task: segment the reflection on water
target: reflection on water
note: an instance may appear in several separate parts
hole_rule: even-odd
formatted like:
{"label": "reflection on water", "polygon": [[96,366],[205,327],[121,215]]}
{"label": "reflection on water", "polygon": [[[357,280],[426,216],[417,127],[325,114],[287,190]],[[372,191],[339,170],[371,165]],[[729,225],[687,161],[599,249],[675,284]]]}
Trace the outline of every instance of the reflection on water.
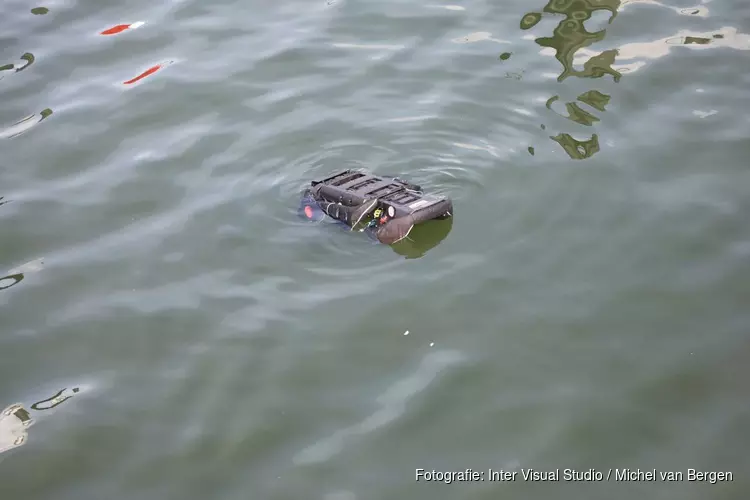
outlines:
{"label": "reflection on water", "polygon": [[703,17],[707,17],[709,12],[707,8],[703,6],[699,6],[684,8],[669,6],[655,0],[621,0],[620,12],[624,7],[630,4],[646,4],[655,5],[672,10],[681,15]]}
{"label": "reflection on water", "polygon": [[610,96],[595,90],[591,90],[580,95],[577,99],[582,102],[600,111],[605,111],[605,107],[609,102]]}
{"label": "reflection on water", "polygon": [[552,137],[551,139],[561,145],[571,158],[576,159],[583,159],[591,157],[600,150],[599,146],[598,135],[594,133],[590,139],[583,141],[575,140],[570,134],[562,133]]}
{"label": "reflection on water", "polygon": [[121,33],[128,30],[133,30],[143,26],[146,22],[140,21],[128,24],[118,24],[100,32],[101,35],[112,35]]}
{"label": "reflection on water", "polygon": [[27,131],[54,113],[51,109],[48,108],[43,110],[38,114],[33,114],[28,116],[9,126],[4,129],[0,129],[0,139],[7,139],[16,137]]}
{"label": "reflection on water", "polygon": [[[0,453],[4,452],[22,445],[27,441],[28,434],[27,433],[28,429],[34,422],[29,412],[24,408],[22,404],[14,404],[7,407],[0,415]],[[67,388],[61,390],[56,394],[50,397],[35,403],[31,405],[31,409],[37,411],[44,411],[49,410],[58,406],[72,397],[81,390],[77,386],[69,391]]]}
{"label": "reflection on water", "polygon": [[[35,60],[35,56],[31,53],[25,53],[19,58],[24,62],[19,64],[13,63],[7,63],[1,66],[0,67],[0,72],[9,71],[14,70],[14,72],[18,72],[22,71],[31,65]],[[0,79],[4,78],[0,75]]]}
{"label": "reflection on water", "polygon": [[[669,54],[673,48],[680,47],[695,50],[704,50],[714,48],[728,48],[745,51],[750,50],[750,35],[741,33],[735,28],[729,27],[724,27],[720,29],[707,32],[694,32],[686,30],[680,31],[674,35],[650,42],[628,43],[616,49],[616,63],[611,66],[621,73],[631,73],[646,65],[646,60],[653,60],[661,58]],[[588,57],[597,57],[598,53],[589,49],[581,49],[573,61],[576,64]]]}
{"label": "reflection on water", "polygon": [[[561,14],[565,16],[555,29],[552,36],[539,38],[534,41],[543,48],[541,53],[554,56],[564,68],[558,78],[559,83],[569,77],[598,78],[610,75],[617,83],[623,74],[634,72],[646,65],[646,60],[653,60],[666,56],[675,47],[685,47],[691,49],[703,49],[724,47],[739,50],[750,50],[750,35],[741,33],[736,28],[728,27],[704,33],[683,30],[674,35],[650,42],[629,43],[617,48],[603,51],[591,50],[589,46],[604,39],[606,33],[604,29],[591,33],[583,25],[597,9],[610,12],[609,23],[611,23],[623,6],[634,4],[649,4],[671,9],[680,15],[703,17],[708,16],[708,9],[702,6],[687,8],[672,7],[654,0],[550,0],[542,12],[553,14]],[[598,137],[594,133],[589,140],[576,140],[567,132],[549,137],[559,144],[574,159],[586,159],[599,151]],[[564,104],[568,114],[557,113],[583,126],[593,126],[600,119],[574,102]],[[577,100],[598,111],[603,112],[611,97],[594,89],[579,96]],[[520,29],[527,30],[537,25],[542,18],[543,13],[531,12],[522,17]],[[560,96],[553,96],[546,103],[548,109],[553,110],[552,105]]]}
{"label": "reflection on water", "polygon": [[44,263],[44,258],[40,258],[28,262],[20,266],[15,268],[9,272],[10,274],[17,273],[25,273],[25,274],[38,272],[43,269]]}
{"label": "reflection on water", "polygon": [[437,8],[454,11],[466,11],[465,7],[457,5],[427,5],[424,7],[431,8]]}
{"label": "reflection on water", "polygon": [[413,259],[422,257],[430,250],[435,247],[446,238],[452,229],[453,221],[453,217],[441,220],[431,220],[415,226],[408,237],[393,245],[390,246],[396,253],[403,256],[408,259]]}
{"label": "reflection on water", "polygon": [[32,53],[26,53],[21,56],[21,59],[25,61],[26,63],[16,69],[17,72],[21,71],[25,69],[33,63],[35,59]]}
{"label": "reflection on water", "polygon": [[9,271],[7,275],[3,277],[0,277],[0,291],[7,289],[18,284],[24,279],[26,274],[38,272],[43,268],[44,263],[44,259],[36,259]]}
{"label": "reflection on water", "polygon": [[[553,51],[556,59],[562,64],[563,70],[557,79],[560,83],[570,76],[596,79],[609,75],[617,83],[622,75],[613,66],[617,53],[615,49],[593,54],[586,60],[582,62],[582,69],[576,69],[574,65],[575,54],[582,49],[605,38],[606,33],[604,29],[592,33],[585,28],[584,23],[589,20],[594,12],[604,10],[610,13],[609,24],[614,20],[621,4],[621,0],[550,0],[542,11],[552,14],[561,14],[565,17],[554,30],[551,37],[536,38],[536,43]],[[586,159],[599,151],[598,135],[594,134],[588,140],[577,140],[567,133],[561,133],[556,136],[549,136],[552,140],[560,144],[572,159]],[[565,104],[567,111],[566,118],[585,126],[590,126],[599,121],[598,117],[584,109],[575,102],[569,102]],[[578,97],[578,101],[602,112],[611,97],[596,90],[591,90]],[[532,12],[524,15],[519,26],[524,30],[532,28],[542,19],[542,13]],[[552,110],[552,104],[560,98],[554,95],[546,103],[547,108]]]}
{"label": "reflection on water", "polygon": [[0,453],[4,452],[22,445],[27,441],[27,429],[34,423],[28,412],[21,404],[14,404],[6,408],[0,415]]}
{"label": "reflection on water", "polygon": [[[27,131],[42,121],[53,113],[51,109],[47,108],[38,113],[30,115],[4,128],[0,128],[0,139],[7,139],[16,137]],[[35,57],[31,52],[27,52],[20,56],[20,62],[13,62],[4,64],[0,66],[0,73],[10,72],[15,73],[21,72],[31,66],[35,61]],[[44,15],[50,11],[45,7],[37,7],[31,9],[31,13],[35,15]],[[1,81],[6,75],[0,74]],[[5,279],[1,278],[0,283]],[[0,290],[3,290],[2,286],[0,286]]]}
{"label": "reflection on water", "polygon": [[535,12],[525,14],[521,21],[520,26],[521,30],[526,30],[531,28],[535,26],[542,18],[542,14]]}
{"label": "reflection on water", "polygon": [[21,282],[24,278],[24,273],[17,273],[15,274],[11,274],[0,278],[0,291],[4,290],[16,285]]}
{"label": "reflection on water", "polygon": [[168,61],[168,62],[157,64],[151,67],[144,71],[140,74],[133,78],[122,83],[125,85],[130,85],[136,83],[141,80],[157,72],[172,63],[172,61]]}
{"label": "reflection on water", "polygon": [[468,43],[473,43],[481,41],[490,41],[503,44],[510,43],[509,41],[499,39],[492,37],[492,33],[488,32],[476,32],[465,36],[453,39],[452,42],[457,43],[463,44]]}
{"label": "reflection on water", "polygon": [[583,24],[591,18],[593,13],[599,10],[605,10],[611,13],[609,24],[616,16],[621,0],[551,0],[543,10],[548,13],[561,14],[565,16],[555,29],[552,37],[539,38],[534,41],[541,46],[554,49],[556,59],[563,65],[563,72],[558,76],[558,81],[562,81],[571,76],[598,78],[610,73],[617,81],[620,75],[608,66],[614,61],[614,51],[604,52],[586,62],[582,71],[575,70],[573,66],[574,54],[580,49],[604,39],[606,33],[604,29],[590,34]]}
{"label": "reflection on water", "polygon": [[[576,102],[567,102],[565,104],[568,115],[566,116],[559,113],[558,114],[570,120],[585,126],[591,126],[596,122],[600,121],[599,118],[580,107]],[[577,100],[599,111],[603,112],[611,97],[596,90],[590,90],[578,96]],[[552,96],[546,103],[547,108],[554,111],[552,106],[559,98],[559,96]]]}
{"label": "reflection on water", "polygon": [[69,390],[65,388],[61,390],[56,394],[48,398],[35,403],[31,407],[32,409],[38,411],[43,411],[52,409],[73,397],[80,389],[76,387]]}
{"label": "reflection on water", "polygon": [[[567,102],[566,107],[569,113],[566,118],[583,125],[590,126],[599,119],[582,109],[575,103]],[[548,109],[552,109],[552,104],[558,100],[560,96],[553,96],[547,101],[546,105]]]}

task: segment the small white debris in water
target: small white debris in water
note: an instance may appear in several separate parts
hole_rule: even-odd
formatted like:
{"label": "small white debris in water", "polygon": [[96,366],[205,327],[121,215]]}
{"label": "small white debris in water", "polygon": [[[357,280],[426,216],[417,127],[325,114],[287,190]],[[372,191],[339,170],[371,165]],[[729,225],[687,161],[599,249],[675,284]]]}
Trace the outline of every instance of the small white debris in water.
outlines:
{"label": "small white debris in water", "polygon": [[409,334],[409,330],[406,330],[403,335],[405,336]]}
{"label": "small white debris in water", "polygon": [[458,5],[428,5],[425,7],[434,8],[442,8],[447,10],[456,11],[463,11],[467,10],[463,7]]}
{"label": "small white debris in water", "polygon": [[430,347],[434,346],[434,342],[431,342],[430,345]]}
{"label": "small white debris in water", "polygon": [[44,265],[44,258],[38,258],[22,265],[7,272],[11,275],[16,274],[25,274],[30,273],[37,272],[43,269]]}
{"label": "small white debris in water", "polygon": [[471,33],[462,37],[455,38],[450,41],[463,44],[466,43],[472,43],[482,41],[492,41],[498,43],[506,44],[511,42],[505,40],[497,39],[492,37],[492,33],[488,32],[474,32],[476,33]]}
{"label": "small white debris in water", "polygon": [[706,118],[714,115],[718,113],[718,111],[716,110],[705,111],[697,110],[693,110],[693,115],[694,115],[700,118]]}

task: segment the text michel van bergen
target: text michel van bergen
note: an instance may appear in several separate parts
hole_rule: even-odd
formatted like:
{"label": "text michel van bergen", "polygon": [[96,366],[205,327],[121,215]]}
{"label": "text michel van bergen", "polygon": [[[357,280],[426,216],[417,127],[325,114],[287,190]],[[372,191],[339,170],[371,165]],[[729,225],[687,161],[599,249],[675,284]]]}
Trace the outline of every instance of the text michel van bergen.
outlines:
{"label": "text michel van bergen", "polygon": [[643,470],[642,469],[605,469],[601,470],[591,469],[584,470],[568,469],[558,469],[542,471],[531,469],[521,469],[517,471],[496,470],[478,471],[471,469],[460,471],[443,471],[416,469],[416,482],[441,482],[447,484],[455,482],[510,481],[566,481],[570,482],[579,481],[631,481],[635,482],[662,481],[667,482],[674,481],[707,482],[713,484],[720,482],[733,481],[733,472],[705,472],[694,469],[689,469],[685,472],[679,471],[659,471],[655,469]]}

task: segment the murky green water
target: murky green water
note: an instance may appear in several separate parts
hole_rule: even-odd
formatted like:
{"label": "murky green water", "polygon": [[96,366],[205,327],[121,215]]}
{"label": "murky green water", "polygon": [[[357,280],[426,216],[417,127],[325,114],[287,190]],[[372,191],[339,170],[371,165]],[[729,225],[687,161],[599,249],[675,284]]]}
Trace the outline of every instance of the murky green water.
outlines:
{"label": "murky green water", "polygon": [[[51,2],[41,5],[9,0],[0,7],[0,410],[0,497],[34,500],[567,498],[744,499],[748,497],[750,310],[750,4],[743,0],[705,0],[697,5],[651,1],[582,0],[487,2],[289,0],[285,1]],[[398,174],[455,200],[453,226],[433,227],[399,248],[374,246],[361,235],[304,223],[295,216],[299,191],[306,183],[343,167]],[[415,481],[415,469],[484,472],[483,481],[453,483]],[[657,470],[656,481],[606,481],[609,468]],[[732,481],[689,481],[688,470],[732,473]],[[603,472],[602,481],[565,481],[564,469]],[[560,470],[560,481],[523,481],[526,470]],[[516,481],[489,481],[488,470],[516,472]],[[660,472],[682,471],[683,481],[661,481]],[[445,238],[431,250],[418,241]]]}

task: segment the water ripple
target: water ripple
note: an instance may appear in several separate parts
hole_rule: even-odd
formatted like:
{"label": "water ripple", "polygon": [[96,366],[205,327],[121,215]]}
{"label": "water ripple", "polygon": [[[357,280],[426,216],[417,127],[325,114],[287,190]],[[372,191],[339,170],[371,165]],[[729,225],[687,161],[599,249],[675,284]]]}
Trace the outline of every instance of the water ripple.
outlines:
{"label": "water ripple", "polygon": [[294,458],[295,464],[306,465],[328,461],[334,456],[342,451],[346,443],[354,437],[365,436],[374,432],[398,419],[405,413],[407,405],[411,400],[426,390],[436,377],[446,369],[462,361],[464,357],[457,351],[435,351],[425,356],[414,374],[404,379],[399,381],[389,388],[376,400],[381,408],[360,422],[349,427],[339,430],[332,435],[297,453]]}
{"label": "water ripple", "polygon": [[[341,1],[120,3],[52,0],[43,16],[24,1],[2,3],[0,221],[1,395],[20,404],[36,422],[24,447],[4,453],[0,481],[8,495],[57,498],[246,498],[394,497],[429,498],[435,494],[402,473],[429,458],[461,468],[474,459],[501,464],[516,456],[526,465],[607,463],[615,449],[672,463],[677,458],[717,469],[745,466],[742,457],[740,377],[746,336],[747,186],[747,24],[736,2],[600,1],[466,2]],[[346,167],[399,176],[454,199],[457,214],[449,224],[422,227],[441,243],[433,250],[387,247],[330,224],[310,224],[296,216],[300,191],[313,180]],[[436,378],[467,358],[476,369],[447,380]],[[128,81],[166,60],[176,62],[125,86]],[[694,434],[708,422],[712,432]]]}

